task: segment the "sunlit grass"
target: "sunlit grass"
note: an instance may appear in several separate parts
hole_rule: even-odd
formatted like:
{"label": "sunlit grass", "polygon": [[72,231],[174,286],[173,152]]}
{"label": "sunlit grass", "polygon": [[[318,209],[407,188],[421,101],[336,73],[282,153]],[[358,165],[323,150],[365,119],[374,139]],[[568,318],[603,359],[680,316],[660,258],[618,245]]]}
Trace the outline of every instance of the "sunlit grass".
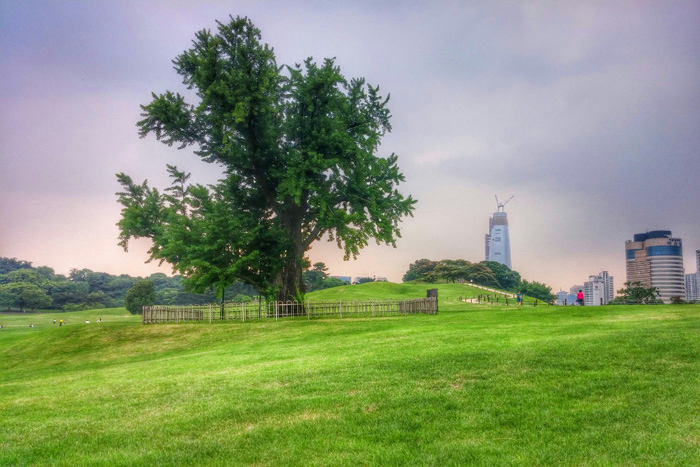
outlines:
{"label": "sunlit grass", "polygon": [[[700,343],[700,306],[647,306],[571,308],[544,307],[528,308],[459,304],[460,284],[440,285],[441,309],[440,314],[367,319],[292,320],[144,326],[122,309],[61,313],[69,325],[54,328],[51,315],[0,316],[6,327],[0,335],[0,465],[459,465],[700,465]],[[424,284],[388,293],[407,297],[426,296]],[[25,319],[34,319],[38,324],[30,330]],[[363,286],[347,287],[363,295]],[[365,298],[377,298],[373,289]]]}

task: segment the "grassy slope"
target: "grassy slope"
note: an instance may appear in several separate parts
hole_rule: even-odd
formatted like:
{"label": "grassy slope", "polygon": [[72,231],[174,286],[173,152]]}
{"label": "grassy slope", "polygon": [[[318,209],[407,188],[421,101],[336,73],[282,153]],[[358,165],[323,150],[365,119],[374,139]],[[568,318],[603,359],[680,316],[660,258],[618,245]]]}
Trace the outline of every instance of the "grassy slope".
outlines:
{"label": "grassy slope", "polygon": [[408,299],[425,297],[428,289],[438,288],[440,310],[450,310],[463,309],[464,305],[460,302],[459,297],[474,298],[480,295],[494,294],[479,288],[464,284],[436,284],[408,283],[400,284],[388,282],[373,282],[359,285],[338,287],[327,289],[306,294],[306,299],[312,300],[365,299],[385,298]]}
{"label": "grassy slope", "polygon": [[[700,465],[700,422],[696,414],[700,401],[700,347],[700,306],[569,308],[544,307],[521,309],[458,304],[458,286],[440,285],[441,313],[435,316],[358,319],[143,326],[122,310],[80,312],[62,329],[39,321],[36,328],[14,327],[16,316],[0,316],[9,325],[0,335],[0,465],[322,465],[342,464],[407,465],[608,465]],[[397,286],[395,296],[424,296],[426,286],[407,291]],[[370,287],[396,287],[390,284],[370,284],[368,288],[352,287],[357,295],[374,292]],[[105,323],[84,324],[101,316]]]}

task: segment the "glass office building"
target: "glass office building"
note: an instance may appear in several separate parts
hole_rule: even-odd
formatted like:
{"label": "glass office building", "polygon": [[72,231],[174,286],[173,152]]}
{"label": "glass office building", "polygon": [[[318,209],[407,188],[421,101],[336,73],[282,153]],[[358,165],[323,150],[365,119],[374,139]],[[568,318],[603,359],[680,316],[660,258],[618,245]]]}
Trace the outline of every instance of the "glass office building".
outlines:
{"label": "glass office building", "polygon": [[640,282],[647,287],[657,287],[660,298],[666,303],[670,303],[673,297],[685,298],[685,280],[681,239],[672,237],[672,232],[667,230],[658,230],[634,235],[633,240],[628,240],[625,245],[626,253],[626,274],[628,282]]}

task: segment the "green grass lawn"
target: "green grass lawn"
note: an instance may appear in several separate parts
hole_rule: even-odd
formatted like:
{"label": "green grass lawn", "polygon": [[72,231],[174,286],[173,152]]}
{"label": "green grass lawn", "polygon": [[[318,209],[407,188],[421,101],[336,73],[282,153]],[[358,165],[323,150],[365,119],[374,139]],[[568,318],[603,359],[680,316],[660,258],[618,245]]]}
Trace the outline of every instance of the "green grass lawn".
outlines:
{"label": "green grass lawn", "polygon": [[[523,308],[461,304],[458,299],[466,285],[440,285],[440,314],[384,318],[264,321],[144,326],[122,309],[55,314],[69,321],[67,327],[52,326],[53,315],[0,315],[0,395],[0,465],[119,466],[194,465],[700,465],[700,306],[534,307]],[[379,298],[375,293],[409,298],[425,296],[426,285],[370,284],[318,292],[315,298]]]}

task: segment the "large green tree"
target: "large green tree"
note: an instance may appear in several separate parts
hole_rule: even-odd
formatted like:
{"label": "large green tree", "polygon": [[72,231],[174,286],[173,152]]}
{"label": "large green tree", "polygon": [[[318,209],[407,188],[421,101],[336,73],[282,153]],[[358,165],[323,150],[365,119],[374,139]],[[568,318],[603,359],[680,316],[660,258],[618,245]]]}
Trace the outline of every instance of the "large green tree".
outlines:
{"label": "large green tree", "polygon": [[221,165],[224,177],[214,186],[190,185],[188,174],[168,165],[173,185],[162,192],[143,183],[135,183],[127,174],[117,174],[124,191],[118,193],[122,208],[120,243],[126,249],[131,238],[144,237],[152,239],[151,259],[168,262],[186,278],[187,288],[199,292],[212,287],[220,291],[238,279],[254,286],[259,291],[283,300],[297,298],[304,290],[302,275],[305,251],[324,234],[345,251],[346,258],[357,255],[370,239],[395,246],[401,218],[412,213],[415,200],[404,197],[395,187],[405,179],[397,167],[397,155],[377,156],[382,135],[391,130],[388,99],[380,96],[378,87],[367,86],[364,79],[346,79],[331,58],[319,65],[308,58],[302,65],[278,67],[273,50],[261,42],[260,31],[246,18],[233,18],[227,23],[219,23],[216,35],[205,29],[196,34],[192,47],[173,61],[186,86],[195,93],[197,102],[191,105],[178,93],[153,94],[153,102],[143,107],[143,118],[138,125],[142,137],[152,134],[163,143],[184,148],[191,146],[203,161]]}
{"label": "large green tree", "polygon": [[482,261],[480,264],[484,265],[492,271],[502,289],[508,290],[512,290],[516,289],[521,281],[521,277],[519,273],[510,269],[508,266],[494,261]]}
{"label": "large green tree", "polygon": [[425,275],[433,271],[433,269],[437,266],[439,262],[423,258],[415,261],[415,262],[409,265],[409,269],[403,277],[403,282],[408,282],[414,280],[422,279]]}

